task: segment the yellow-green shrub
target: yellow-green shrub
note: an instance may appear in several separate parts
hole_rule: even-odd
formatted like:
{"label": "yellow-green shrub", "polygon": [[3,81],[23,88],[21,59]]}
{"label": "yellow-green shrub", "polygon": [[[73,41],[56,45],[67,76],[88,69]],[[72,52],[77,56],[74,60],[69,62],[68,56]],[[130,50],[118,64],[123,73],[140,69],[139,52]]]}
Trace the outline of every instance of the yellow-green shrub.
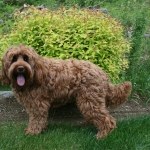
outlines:
{"label": "yellow-green shrub", "polygon": [[116,80],[121,72],[125,70],[128,66],[128,61],[126,58],[126,54],[130,48],[129,43],[123,36],[123,26],[116,20],[110,17],[105,15],[98,10],[81,9],[77,9],[77,7],[73,7],[67,10],[63,7],[56,11],[45,9],[41,11],[32,6],[26,11],[21,13],[16,11],[14,15],[15,17],[15,24],[10,33],[2,37],[0,41],[0,51],[5,51],[10,45],[14,45],[19,43],[23,43],[32,46],[40,55],[45,56],[55,57],[64,59],[73,58],[88,60],[98,65],[108,73],[112,80]]}

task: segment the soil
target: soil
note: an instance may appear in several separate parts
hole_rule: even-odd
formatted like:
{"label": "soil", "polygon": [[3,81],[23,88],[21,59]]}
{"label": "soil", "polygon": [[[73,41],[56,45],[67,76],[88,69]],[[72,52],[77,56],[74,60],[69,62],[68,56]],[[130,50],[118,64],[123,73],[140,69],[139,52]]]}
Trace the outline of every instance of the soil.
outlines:
{"label": "soil", "polygon": [[[27,122],[28,120],[28,116],[25,111],[25,110],[17,101],[14,97],[7,97],[0,96],[0,122],[11,121],[16,121]],[[145,105],[144,100],[139,99],[138,100],[136,96],[136,100],[132,100],[128,101],[122,105],[118,108],[114,110],[109,110],[110,114],[117,119],[121,119],[128,118],[145,114],[150,114],[150,103],[146,104]],[[84,120],[78,109],[75,104],[76,103],[72,103],[65,106],[54,109],[51,109],[49,113],[49,120],[51,120],[53,122],[66,122],[78,124],[78,123],[82,123]]]}

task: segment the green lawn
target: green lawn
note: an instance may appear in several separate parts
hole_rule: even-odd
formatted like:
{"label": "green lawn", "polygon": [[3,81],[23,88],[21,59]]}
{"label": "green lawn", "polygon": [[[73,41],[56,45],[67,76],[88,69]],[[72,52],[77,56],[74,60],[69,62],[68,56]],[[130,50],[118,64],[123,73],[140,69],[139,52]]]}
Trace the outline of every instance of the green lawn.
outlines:
{"label": "green lawn", "polygon": [[[127,30],[132,31],[136,29],[138,30],[138,25],[142,23],[141,22],[141,20],[137,20],[143,15],[142,18],[145,18],[145,22],[141,24],[144,26],[146,26],[143,30],[139,28],[139,33],[140,31],[141,30],[145,33],[149,34],[150,28],[150,1],[148,0],[141,0],[137,1],[133,0],[126,1],[128,0],[106,0],[102,1],[98,0],[93,1],[89,0],[56,0],[50,0],[52,1],[45,0],[41,1],[33,0],[26,0],[26,3],[37,6],[45,5],[47,7],[53,9],[58,9],[59,6],[63,5],[67,7],[67,8],[75,4],[77,4],[82,7],[95,6],[93,5],[100,4],[101,9],[102,8],[106,8],[109,15],[114,18],[118,19],[123,25],[125,28],[125,36],[127,36],[126,34]],[[132,38],[134,39],[130,38],[132,44],[133,40],[137,38],[137,42],[138,46],[140,44],[137,54],[134,56],[139,59],[134,62],[134,58],[130,61],[135,63],[133,64],[135,65],[130,66],[128,72],[122,76],[123,80],[128,80],[132,82],[133,86],[133,93],[138,93],[138,95],[144,97],[145,102],[149,102],[150,98],[150,86],[149,82],[150,66],[150,56],[149,58],[150,50],[150,38],[142,38],[142,40],[139,40],[138,37],[134,37]],[[0,23],[0,34],[5,33],[7,33],[11,28],[13,24],[13,18],[9,17],[10,16],[7,14],[12,14],[14,9],[16,8],[20,8],[24,4],[24,0],[22,1],[11,0],[6,3],[2,1],[0,1],[0,17],[2,20],[6,20],[6,22],[4,23]],[[2,87],[0,84],[0,91],[7,90],[11,89],[7,87]],[[143,37],[142,33],[141,36]]]}
{"label": "green lawn", "polygon": [[90,126],[85,127],[74,125],[67,124],[63,123],[58,124],[50,125],[49,126],[45,133],[35,136],[24,135],[23,131],[26,126],[26,123],[16,123],[11,122],[7,123],[0,123],[1,128],[0,129],[0,150],[150,150],[150,116],[141,116],[143,117],[134,118],[126,120],[118,121],[117,124],[118,128],[114,130],[111,134],[104,139],[100,140],[96,140],[95,136],[97,131],[94,127]]}

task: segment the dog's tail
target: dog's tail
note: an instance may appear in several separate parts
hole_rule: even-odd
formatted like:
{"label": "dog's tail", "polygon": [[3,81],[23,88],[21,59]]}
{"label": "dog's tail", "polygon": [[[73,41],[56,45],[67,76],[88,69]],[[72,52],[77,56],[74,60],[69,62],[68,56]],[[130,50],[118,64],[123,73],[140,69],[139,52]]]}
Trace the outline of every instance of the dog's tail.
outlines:
{"label": "dog's tail", "polygon": [[131,92],[132,86],[131,82],[125,82],[121,84],[118,84],[114,85],[110,83],[109,86],[108,91],[106,97],[106,107],[112,108],[113,109],[124,103],[126,100],[127,102],[128,96],[129,96]]}

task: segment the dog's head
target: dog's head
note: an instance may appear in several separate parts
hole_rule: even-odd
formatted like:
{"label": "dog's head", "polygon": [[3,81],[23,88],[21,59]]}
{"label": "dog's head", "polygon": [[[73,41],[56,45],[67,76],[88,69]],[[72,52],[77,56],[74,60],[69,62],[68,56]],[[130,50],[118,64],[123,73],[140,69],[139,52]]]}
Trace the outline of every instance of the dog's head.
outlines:
{"label": "dog's head", "polygon": [[[35,52],[33,48],[26,46],[22,45],[17,46],[13,46],[9,48],[8,49],[5,53],[2,59],[2,84],[11,84],[15,87],[21,87],[19,88],[25,87],[33,83],[33,79],[34,81],[35,79],[40,82],[41,78],[40,80],[41,74],[42,72],[38,62],[39,62],[40,56]],[[37,71],[39,70],[40,72]]]}

